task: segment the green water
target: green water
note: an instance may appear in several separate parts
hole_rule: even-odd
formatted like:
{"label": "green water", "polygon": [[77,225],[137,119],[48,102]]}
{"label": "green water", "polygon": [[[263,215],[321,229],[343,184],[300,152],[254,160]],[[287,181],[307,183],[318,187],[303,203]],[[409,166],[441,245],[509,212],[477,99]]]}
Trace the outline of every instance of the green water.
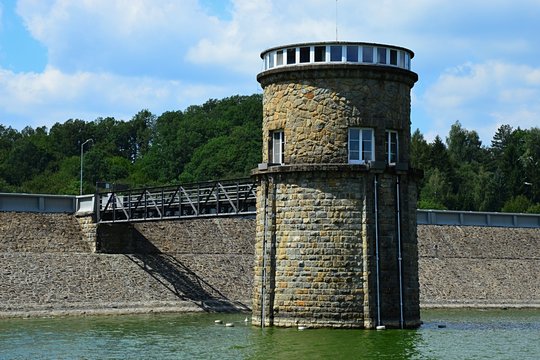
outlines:
{"label": "green water", "polygon": [[[490,359],[540,359],[540,310],[493,310],[489,311],[469,310],[438,311],[422,312],[424,324],[419,330],[396,330],[376,331],[317,329],[306,330],[270,328],[262,329],[244,324],[245,315],[200,314],[150,315],[24,319],[0,319],[0,359],[241,359]],[[214,324],[216,319],[234,323],[234,328]]]}

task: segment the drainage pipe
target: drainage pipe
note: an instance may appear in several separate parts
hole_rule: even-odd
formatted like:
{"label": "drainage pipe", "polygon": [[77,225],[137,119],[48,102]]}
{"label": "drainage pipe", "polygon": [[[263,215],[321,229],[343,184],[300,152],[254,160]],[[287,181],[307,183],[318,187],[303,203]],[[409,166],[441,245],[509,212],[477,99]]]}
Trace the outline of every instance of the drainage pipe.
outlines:
{"label": "drainage pipe", "polygon": [[375,241],[376,263],[376,292],[377,314],[377,326],[381,326],[381,320],[380,297],[380,267],[379,260],[380,262],[379,255],[379,232],[378,209],[378,177],[379,176],[375,175],[374,180],[374,209],[375,231]]}
{"label": "drainage pipe", "polygon": [[398,261],[399,283],[399,291],[400,313],[400,326],[402,330],[404,327],[403,301],[403,283],[402,276],[403,278],[402,269],[402,260],[401,237],[401,218],[400,207],[401,209],[400,200],[400,177],[401,176],[397,175],[396,188],[396,197],[397,227],[397,234],[398,256]]}
{"label": "drainage pipe", "polygon": [[265,311],[266,309],[265,304],[266,290],[265,292],[266,284],[266,273],[267,251],[267,240],[268,220],[268,216],[267,205],[269,190],[269,179],[266,175],[266,180],[264,194],[264,203],[263,207],[264,211],[264,220],[263,233],[262,256],[261,293],[261,327],[264,328],[265,326]]}

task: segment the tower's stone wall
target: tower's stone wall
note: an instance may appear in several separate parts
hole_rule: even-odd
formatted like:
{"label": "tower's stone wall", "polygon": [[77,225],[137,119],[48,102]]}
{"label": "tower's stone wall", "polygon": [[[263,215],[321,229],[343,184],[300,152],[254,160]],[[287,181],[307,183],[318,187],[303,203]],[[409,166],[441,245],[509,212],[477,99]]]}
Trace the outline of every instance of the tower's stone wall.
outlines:
{"label": "tower's stone wall", "polygon": [[[379,308],[382,322],[389,326],[399,326],[401,300],[404,304],[405,324],[416,326],[419,320],[419,293],[415,209],[407,205],[410,199],[416,199],[416,183],[405,175],[400,175],[401,233],[397,233],[397,173],[378,173],[364,166],[304,166],[283,166],[262,176],[258,192],[259,205],[256,226],[257,239],[255,247],[256,260],[253,290],[253,320],[258,325],[265,316],[265,325],[288,326],[375,327]],[[376,240],[376,222],[378,222],[379,262],[379,279],[380,295],[377,301]],[[403,300],[397,290],[400,286],[398,250],[399,235],[401,239]],[[374,215],[375,186],[378,194],[378,219]]]}
{"label": "tower's stone wall", "polygon": [[[299,322],[309,324],[321,321],[340,327],[363,326],[364,300],[364,276],[363,259],[367,256],[361,234],[366,231],[365,207],[366,193],[366,178],[327,170],[319,174],[310,171],[271,175],[259,188],[258,200],[266,204],[266,217],[263,208],[257,222],[257,234],[264,234],[267,227],[266,238],[258,238],[256,245],[257,262],[255,273],[261,273],[263,264],[262,254],[266,251],[271,259],[267,266],[265,306],[273,312],[273,324],[280,326],[294,326]],[[255,299],[253,313],[255,317],[260,317],[260,308],[262,279],[256,276],[253,293]],[[315,312],[318,319],[312,319]]]}
{"label": "tower's stone wall", "polygon": [[376,132],[376,159],[382,159],[384,155],[384,140],[385,130],[399,130],[400,154],[400,161],[405,163],[409,161],[410,126],[410,89],[417,79],[415,74],[401,69],[394,69],[382,71],[380,67],[345,65],[328,67],[320,66],[303,68],[294,72],[286,71],[270,71],[259,79],[264,87],[263,108],[264,113],[263,132],[263,162],[269,162],[269,135],[271,130],[284,129],[286,142],[285,164],[312,164],[347,163],[348,128],[357,126],[373,128]]}

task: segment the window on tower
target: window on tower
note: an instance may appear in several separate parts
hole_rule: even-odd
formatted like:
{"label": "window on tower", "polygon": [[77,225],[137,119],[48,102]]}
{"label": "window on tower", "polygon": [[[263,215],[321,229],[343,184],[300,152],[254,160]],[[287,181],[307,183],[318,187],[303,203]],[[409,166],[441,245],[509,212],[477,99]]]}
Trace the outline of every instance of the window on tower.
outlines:
{"label": "window on tower", "polygon": [[310,62],[310,47],[301,47],[300,50],[300,63],[306,63]]}
{"label": "window on tower", "polygon": [[283,50],[278,50],[276,53],[276,63],[279,67],[279,65],[283,65]]}
{"label": "window on tower", "polygon": [[296,48],[291,48],[287,49],[287,64],[295,64],[296,62]]}
{"label": "window on tower", "polygon": [[314,50],[315,54],[315,62],[322,62],[326,61],[326,46],[315,46]]}
{"label": "window on tower", "polygon": [[373,47],[371,47],[365,46],[364,48],[363,46],[362,61],[365,63],[373,63]]}
{"label": "window on tower", "polygon": [[269,156],[269,162],[272,164],[284,164],[284,156],[285,138],[285,134],[283,130],[275,130],[270,132]]}
{"label": "window on tower", "polygon": [[342,61],[342,50],[343,50],[342,46],[330,46],[330,61]]}
{"label": "window on tower", "polygon": [[358,46],[347,46],[347,61],[350,62],[358,62]]}
{"label": "window on tower", "polygon": [[385,64],[387,63],[386,59],[387,53],[387,49],[385,48],[377,48],[377,63],[380,64]]}
{"label": "window on tower", "polygon": [[268,57],[268,68],[273,68],[274,66],[274,53],[270,53]]}
{"label": "window on tower", "polygon": [[390,64],[393,65],[397,66],[398,64],[398,52],[395,50],[390,50]]}
{"label": "window on tower", "polygon": [[398,150],[399,146],[398,141],[398,135],[397,131],[391,130],[387,130],[385,133],[385,150],[386,160],[388,164],[394,164],[398,162]]}
{"label": "window on tower", "polygon": [[349,128],[348,141],[348,160],[350,164],[363,164],[371,160],[375,160],[374,155],[374,133],[373,129],[369,128]]}

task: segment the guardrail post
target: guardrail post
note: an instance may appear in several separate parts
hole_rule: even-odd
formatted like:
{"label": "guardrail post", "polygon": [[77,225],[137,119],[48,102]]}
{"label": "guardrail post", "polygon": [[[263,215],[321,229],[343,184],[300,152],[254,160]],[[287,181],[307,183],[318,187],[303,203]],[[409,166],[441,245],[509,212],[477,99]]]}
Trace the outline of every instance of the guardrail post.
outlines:
{"label": "guardrail post", "polygon": [[180,188],[179,188],[177,192],[179,197],[179,207],[178,205],[179,212],[178,217],[181,218],[182,216],[182,192]]}
{"label": "guardrail post", "polygon": [[236,213],[238,214],[240,211],[240,201],[239,203],[240,195],[240,186],[238,180],[236,183]]}
{"label": "guardrail post", "polygon": [[99,223],[101,219],[101,201],[100,196],[96,187],[96,191],[94,197],[94,211],[96,223]]}
{"label": "guardrail post", "polygon": [[144,195],[144,215],[143,217],[145,221],[147,217],[147,210],[148,212],[147,205],[147,195],[146,188],[145,188],[143,193]]}
{"label": "guardrail post", "polygon": [[128,213],[129,217],[128,220],[131,220],[133,215],[132,212],[132,193],[130,189],[128,192]]}
{"label": "guardrail post", "polygon": [[200,186],[201,185],[197,184],[197,216],[200,215]]}
{"label": "guardrail post", "polygon": [[215,188],[216,206],[216,215],[219,215],[220,211],[219,200],[219,187],[217,182]]}
{"label": "guardrail post", "polygon": [[112,192],[110,200],[112,200],[113,216],[113,223],[116,219],[116,194],[113,190],[113,194]]}
{"label": "guardrail post", "polygon": [[165,203],[164,195],[164,191],[162,187],[161,192],[161,212],[160,219],[163,219],[164,214],[165,210],[164,201]]}

